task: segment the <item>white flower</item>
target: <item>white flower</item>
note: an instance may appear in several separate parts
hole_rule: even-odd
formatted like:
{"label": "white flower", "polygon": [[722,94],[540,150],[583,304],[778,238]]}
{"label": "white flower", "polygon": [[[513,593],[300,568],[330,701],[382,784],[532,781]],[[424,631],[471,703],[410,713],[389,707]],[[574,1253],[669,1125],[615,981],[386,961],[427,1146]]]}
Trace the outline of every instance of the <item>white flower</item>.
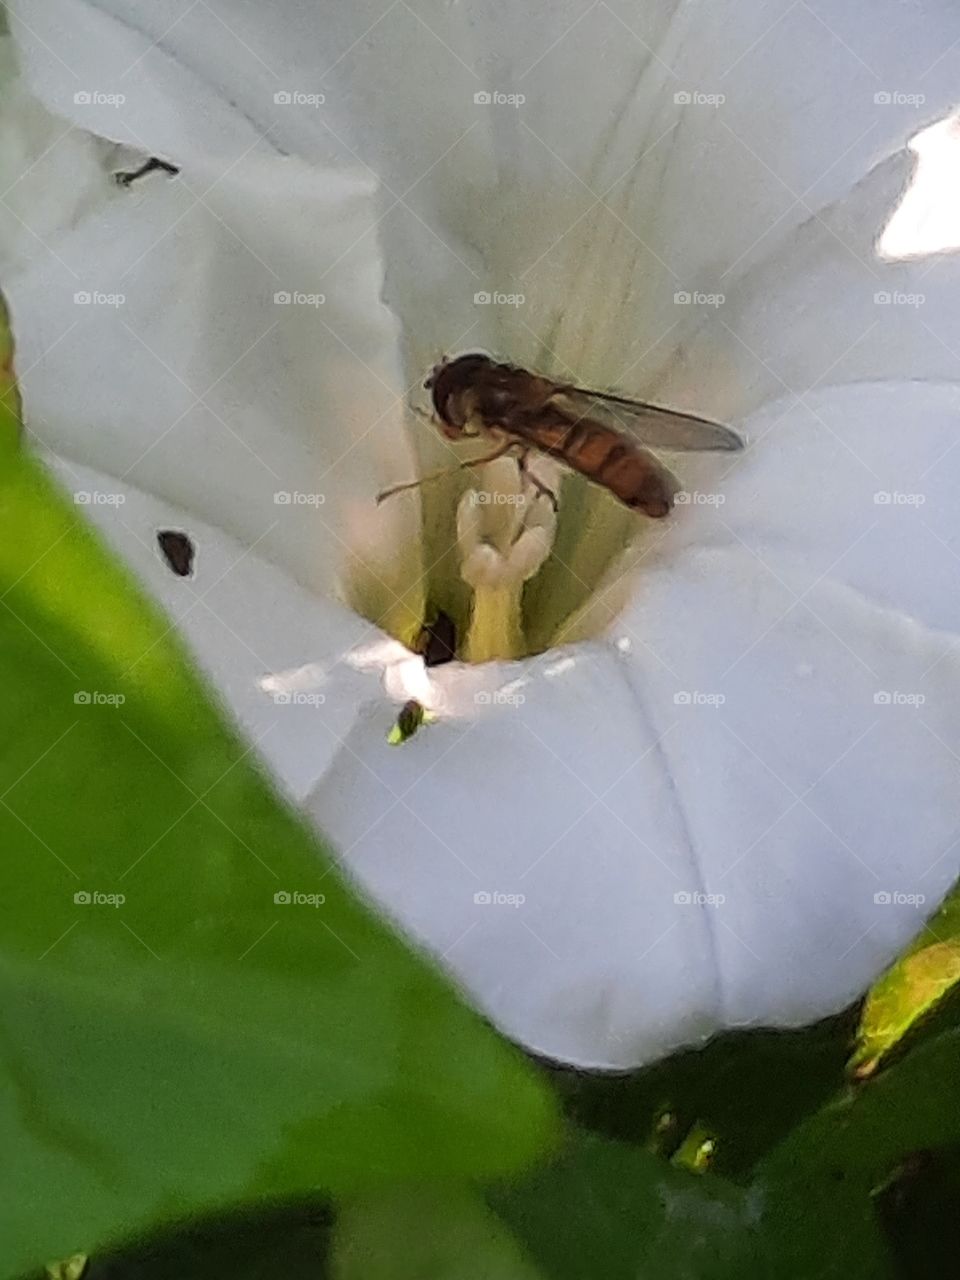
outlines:
{"label": "white flower", "polygon": [[[27,79],[49,118],[19,88],[5,89],[3,251],[31,430],[74,491],[122,493],[127,501],[88,509],[173,615],[221,694],[288,792],[308,808],[363,888],[436,955],[505,1032],[540,1052],[584,1065],[631,1066],[729,1025],[793,1025],[843,1007],[906,942],[957,875],[960,813],[960,513],[960,313],[957,294],[957,134],[951,121],[960,55],[960,15],[941,5],[922,23],[889,0],[840,12],[800,3],[449,5],[438,0],[317,7],[31,0],[11,20]],[[751,442],[745,455],[679,460],[683,500],[666,523],[646,521],[585,484],[563,481],[558,519],[505,461],[375,505],[379,489],[450,461],[447,445],[407,407],[439,355],[469,349],[731,422]],[[425,669],[402,643],[432,609],[467,620],[473,589],[480,594],[464,652],[496,661]],[[155,532],[184,528],[198,547],[194,578],[176,579],[156,551]],[[385,739],[404,700],[416,697],[439,717],[398,749]],[[153,153],[181,167],[121,190],[108,175]]]}

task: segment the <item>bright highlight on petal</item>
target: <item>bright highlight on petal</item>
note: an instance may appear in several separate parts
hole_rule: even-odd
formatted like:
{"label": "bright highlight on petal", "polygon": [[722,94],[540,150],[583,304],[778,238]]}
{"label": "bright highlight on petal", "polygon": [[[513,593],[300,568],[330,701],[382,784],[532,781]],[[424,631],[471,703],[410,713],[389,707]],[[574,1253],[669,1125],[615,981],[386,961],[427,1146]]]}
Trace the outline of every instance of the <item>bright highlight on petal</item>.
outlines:
{"label": "bright highlight on petal", "polygon": [[917,157],[916,167],[908,188],[881,235],[878,245],[880,258],[891,261],[919,258],[960,249],[960,117],[952,115],[918,133],[910,142],[910,149]]}

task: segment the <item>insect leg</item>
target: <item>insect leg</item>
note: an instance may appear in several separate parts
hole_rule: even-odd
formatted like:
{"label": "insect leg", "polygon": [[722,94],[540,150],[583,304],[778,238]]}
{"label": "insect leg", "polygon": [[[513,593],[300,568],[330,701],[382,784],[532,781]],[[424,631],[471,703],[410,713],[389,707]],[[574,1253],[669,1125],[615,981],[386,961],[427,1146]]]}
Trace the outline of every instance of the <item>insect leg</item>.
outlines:
{"label": "insect leg", "polygon": [[[436,417],[419,406],[415,404],[408,402],[407,407],[411,413],[433,429],[436,430],[438,425]],[[460,438],[474,438],[480,435],[480,431],[463,428],[460,434]]]}
{"label": "insect leg", "polygon": [[557,494],[539,479],[530,469],[528,465],[528,459],[532,450],[523,449],[517,459],[520,472],[524,477],[534,488],[539,496],[547,497],[551,502],[554,512],[559,512],[559,502]]}
{"label": "insect leg", "polygon": [[444,468],[427,474],[416,481],[404,483],[388,487],[377,494],[376,501],[377,505],[387,498],[399,492],[419,487],[456,471],[483,465],[504,456],[508,451],[516,447],[516,441],[510,440],[501,445],[494,451],[487,455],[467,460],[451,467]]}

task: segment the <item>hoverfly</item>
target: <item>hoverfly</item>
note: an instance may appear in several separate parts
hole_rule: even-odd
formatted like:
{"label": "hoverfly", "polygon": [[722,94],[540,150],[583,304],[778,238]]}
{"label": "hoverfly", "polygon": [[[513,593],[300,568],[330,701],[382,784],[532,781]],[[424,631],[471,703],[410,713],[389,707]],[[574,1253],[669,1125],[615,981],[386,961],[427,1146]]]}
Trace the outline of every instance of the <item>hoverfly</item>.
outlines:
{"label": "hoverfly", "polygon": [[[648,451],[651,447],[675,452],[737,450],[744,446],[741,437],[729,427],[697,416],[601,392],[563,384],[513,365],[498,363],[484,353],[470,353],[436,365],[423,385],[431,392],[439,429],[450,441],[482,436],[497,446],[490,453],[460,464],[461,468],[482,465],[512,452],[535,487],[556,503],[556,496],[527,471],[528,456],[535,451],[551,456],[601,486],[627,506],[659,519],[670,512],[678,485],[671,473]],[[441,470],[415,482],[393,486],[379,493],[377,501],[447,473]]]}

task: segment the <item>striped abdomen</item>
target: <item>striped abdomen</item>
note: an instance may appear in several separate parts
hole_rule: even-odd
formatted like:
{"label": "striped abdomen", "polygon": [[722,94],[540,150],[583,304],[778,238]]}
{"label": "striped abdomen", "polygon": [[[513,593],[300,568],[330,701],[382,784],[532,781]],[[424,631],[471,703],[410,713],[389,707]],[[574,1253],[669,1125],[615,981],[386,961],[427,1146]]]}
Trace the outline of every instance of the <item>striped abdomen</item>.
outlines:
{"label": "striped abdomen", "polygon": [[542,451],[562,460],[566,465],[607,489],[628,507],[641,510],[649,516],[657,518],[667,515],[672,507],[677,485],[670,473],[646,450],[635,444],[628,436],[588,418],[574,419],[557,407],[548,405],[536,411],[511,420],[509,429]]}

